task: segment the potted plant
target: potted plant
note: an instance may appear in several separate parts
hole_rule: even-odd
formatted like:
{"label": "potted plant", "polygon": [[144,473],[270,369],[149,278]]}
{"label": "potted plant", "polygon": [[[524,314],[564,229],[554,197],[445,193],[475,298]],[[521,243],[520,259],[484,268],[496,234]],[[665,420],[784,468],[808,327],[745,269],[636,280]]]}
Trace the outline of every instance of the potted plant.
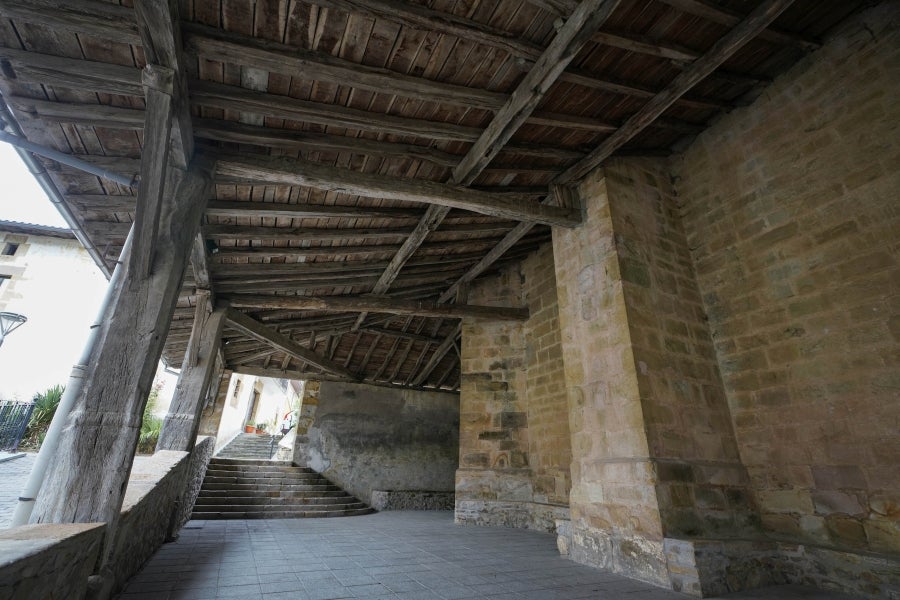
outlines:
{"label": "potted plant", "polygon": [[265,422],[261,422],[256,424],[255,432],[258,434],[264,434],[266,431],[267,424]]}
{"label": "potted plant", "polygon": [[248,421],[245,425],[244,428],[244,432],[247,433],[253,433],[257,430],[253,423]]}

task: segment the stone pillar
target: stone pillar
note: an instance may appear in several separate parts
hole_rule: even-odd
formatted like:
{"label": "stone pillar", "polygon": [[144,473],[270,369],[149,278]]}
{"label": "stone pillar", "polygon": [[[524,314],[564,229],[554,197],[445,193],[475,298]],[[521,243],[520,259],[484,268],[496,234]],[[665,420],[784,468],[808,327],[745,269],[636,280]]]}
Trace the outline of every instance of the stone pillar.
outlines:
{"label": "stone pillar", "polygon": [[193,168],[185,172],[170,167],[163,199],[151,273],[147,275],[136,269],[127,269],[100,325],[95,353],[87,366],[84,385],[62,432],[57,453],[38,496],[32,518],[33,523],[107,522],[106,541],[99,564],[105,564],[111,549],[139,435],[143,412],[175,307],[189,256],[189,252],[208,198],[211,179],[208,170]]}
{"label": "stone pillar", "polygon": [[660,585],[699,594],[700,581],[671,572],[667,565],[679,562],[666,554],[667,539],[739,537],[755,529],[755,514],[747,489],[747,475],[739,459],[734,434],[687,247],[664,165],[651,161],[613,162],[587,178],[579,190],[586,208],[584,225],[572,230],[555,229],[553,235],[572,442],[572,557],[580,561]]}
{"label": "stone pillar", "polygon": [[460,523],[509,526],[555,532],[557,519],[568,519],[570,445],[558,321],[552,248],[547,244],[523,261],[472,287],[468,298],[477,304],[528,305],[531,316],[526,322],[463,320],[460,407],[460,464],[456,478],[456,521]]}
{"label": "stone pillar", "polygon": [[170,450],[189,451],[193,448],[200,422],[200,412],[207,394],[215,367],[224,323],[224,310],[217,310],[208,315],[206,311],[206,302],[198,301],[202,303],[196,317],[176,388],[157,443],[157,450]]}

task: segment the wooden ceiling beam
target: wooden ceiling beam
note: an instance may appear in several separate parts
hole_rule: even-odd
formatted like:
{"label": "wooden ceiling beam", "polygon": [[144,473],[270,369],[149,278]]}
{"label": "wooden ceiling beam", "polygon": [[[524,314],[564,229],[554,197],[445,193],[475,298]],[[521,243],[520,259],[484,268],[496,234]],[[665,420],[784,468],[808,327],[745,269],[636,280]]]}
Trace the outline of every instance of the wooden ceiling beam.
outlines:
{"label": "wooden ceiling beam", "polygon": [[363,173],[285,157],[231,156],[220,153],[217,157],[217,174],[250,184],[258,180],[272,181],[367,197],[424,203],[445,208],[459,208],[486,215],[574,228],[580,221],[580,212],[571,209],[540,205],[528,199],[516,200],[507,195],[497,195],[430,181],[392,177],[378,174]]}
{"label": "wooden ceiling beam", "polygon": [[349,382],[365,383],[372,386],[396,389],[410,389],[422,391],[441,391],[451,393],[451,390],[443,389],[439,390],[433,387],[419,387],[408,385],[380,382],[365,379],[361,381],[353,379],[344,378],[329,374],[324,374],[309,370],[295,369],[282,370],[277,368],[248,365],[229,366],[234,372],[263,377],[286,379],[303,380]]}
{"label": "wooden ceiling beam", "polygon": [[278,129],[215,119],[198,119],[194,121],[195,134],[200,138],[229,143],[250,144],[267,147],[313,151],[327,150],[386,157],[397,157],[421,160],[445,167],[452,167],[457,164],[459,156],[426,146],[373,140],[357,137],[345,136],[288,129]]}
{"label": "wooden ceiling beam", "polygon": [[[311,277],[291,278],[274,278],[252,282],[241,280],[217,281],[216,289],[222,293],[238,293],[245,292],[258,293],[283,291],[287,292],[292,291],[298,292],[336,288],[369,287],[377,281],[378,277],[377,273],[372,275],[358,275],[354,277],[335,278],[331,276],[316,278]],[[398,280],[407,285],[430,285],[432,289],[448,283],[461,274],[461,270],[457,269],[456,272],[440,272],[422,275],[402,275]]]}
{"label": "wooden ceiling beam", "polygon": [[[736,12],[706,0],[659,0],[662,2],[682,12],[703,18],[709,21],[728,26],[735,26],[744,18]],[[762,39],[784,45],[796,46],[806,51],[816,50],[821,44],[814,39],[791,32],[787,32],[776,28],[768,27],[758,36]],[[574,6],[577,0],[528,0],[529,3],[539,7],[557,16],[567,14]]]}
{"label": "wooden ceiling beam", "polygon": [[[761,5],[744,21],[715,44],[712,49],[676,78],[660,95],[660,101],[649,103],[625,125],[636,119],[628,131],[633,131],[624,142],[625,133],[619,134],[617,143],[611,145],[606,141],[591,154],[595,158],[589,162],[582,161],[557,178],[558,183],[551,185],[551,193],[545,201],[556,195],[564,195],[572,193],[566,184],[596,167],[598,157],[604,160],[636,133],[634,126],[641,123],[645,126],[662,113],[675,97],[686,92],[708,72],[724,61],[763,27],[772,22],[794,0],[770,0]],[[439,302],[445,302],[455,297],[457,290],[466,285],[488,269],[531,230],[532,224],[520,223],[477,263],[439,297]],[[563,206],[567,202],[557,202]],[[646,111],[646,116],[640,117]]]}
{"label": "wooden ceiling beam", "polygon": [[207,216],[224,217],[301,218],[362,218],[385,219],[417,219],[422,214],[420,210],[400,208],[372,207],[362,207],[330,205],[295,204],[267,202],[226,201],[210,201],[207,211]]}
{"label": "wooden ceiling beam", "polygon": [[[682,12],[703,18],[707,20],[731,27],[735,27],[747,18],[727,8],[715,4],[706,0],[659,0],[662,2]],[[813,51],[822,45],[816,40],[794,33],[781,30],[768,26],[757,36],[761,39],[783,45],[797,46],[805,51]]]}
{"label": "wooden ceiling beam", "polygon": [[412,231],[411,227],[401,228],[301,228],[228,225],[205,225],[202,230],[206,238],[214,240],[237,239],[262,240],[330,241],[355,238],[378,239],[395,239],[405,237]]}
{"label": "wooden ceiling beam", "polygon": [[463,159],[453,170],[452,182],[461,185],[469,185],[525,122],[576,55],[593,34],[606,20],[618,5],[620,0],[583,0],[574,10],[559,30],[548,48],[544,51],[513,93]]}
{"label": "wooden ceiling beam", "polygon": [[439,344],[441,340],[421,334],[378,327],[367,326],[359,328],[359,332],[363,333],[380,334],[404,338],[414,341],[420,341],[429,344]]}
{"label": "wooden ceiling beam", "polygon": [[461,330],[462,324],[460,323],[454,329],[442,342],[436,349],[427,363],[413,381],[413,386],[419,386],[423,384],[438,365],[443,359],[446,354],[453,346],[456,340],[461,334]]}
{"label": "wooden ceiling beam", "polygon": [[[452,172],[450,182],[455,185],[468,186],[476,179],[537,107],[543,97],[596,29],[607,19],[617,5],[619,0],[586,0],[580,4],[559,30],[547,50],[542,52],[536,63],[476,141]],[[373,294],[382,294],[387,291],[406,263],[424,242],[428,235],[437,229],[449,212],[448,205],[432,205],[404,243],[372,290]],[[366,316],[364,311],[357,320],[356,327],[361,325]]]}
{"label": "wooden ceiling beam", "polygon": [[209,27],[194,23],[182,23],[185,49],[196,56],[291,76],[302,73],[304,78],[347,86],[379,93],[387,93],[417,100],[493,111],[502,106],[506,99],[503,93],[439,82],[386,69],[359,64],[325,53]]}
{"label": "wooden ceiling beam", "polygon": [[305,348],[290,338],[279,333],[272,328],[230,307],[226,311],[226,319],[230,327],[238,330],[250,337],[266,344],[279,351],[284,352],[308,364],[332,373],[352,380],[357,379],[355,374],[325,357]]}
{"label": "wooden ceiling beam", "polygon": [[569,184],[582,178],[649,125],[677,100],[773,22],[794,0],[769,0],[759,5],[749,16],[715,43],[710,50],[681,73],[662,91],[655,96],[636,113],[629,118],[618,130],[607,138],[585,158],[569,168],[555,179],[556,183]]}
{"label": "wooden ceiling beam", "polygon": [[392,298],[369,296],[288,296],[237,294],[219,297],[226,306],[251,309],[265,308],[299,310],[313,310],[387,313],[395,315],[449,318],[467,318],[509,320],[527,320],[529,312],[527,308],[502,307],[458,304],[454,305],[440,305],[433,302],[400,300]]}

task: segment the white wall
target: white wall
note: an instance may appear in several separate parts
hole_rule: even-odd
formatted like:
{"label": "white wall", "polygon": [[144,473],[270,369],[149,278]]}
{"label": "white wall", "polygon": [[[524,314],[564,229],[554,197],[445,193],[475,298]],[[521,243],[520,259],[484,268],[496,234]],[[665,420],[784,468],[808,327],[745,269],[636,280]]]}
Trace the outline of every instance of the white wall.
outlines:
{"label": "white wall", "polygon": [[0,349],[0,398],[28,400],[36,393],[56,384],[66,384],[72,366],[79,357],[107,287],[105,279],[78,241],[33,235],[23,236],[0,232],[0,248],[8,241],[24,240],[15,256],[0,256],[0,274],[11,274],[13,278],[0,285],[0,311],[16,312],[26,316],[29,320],[8,336]]}

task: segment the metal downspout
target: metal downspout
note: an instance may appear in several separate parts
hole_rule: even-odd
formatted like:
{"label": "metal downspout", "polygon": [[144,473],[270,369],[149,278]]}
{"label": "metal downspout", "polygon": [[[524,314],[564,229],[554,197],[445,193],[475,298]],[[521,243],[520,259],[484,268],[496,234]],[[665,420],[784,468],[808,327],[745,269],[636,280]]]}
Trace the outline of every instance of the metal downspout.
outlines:
{"label": "metal downspout", "polygon": [[67,385],[25,485],[21,493],[11,521],[11,527],[28,524],[38,494],[42,486],[48,466],[58,450],[60,434],[80,393],[91,355],[94,351],[103,320],[111,304],[124,270],[123,264],[130,252],[134,231],[133,224],[115,266],[111,272],[101,253],[84,232],[75,216],[64,201],[58,189],[43,166],[33,157],[32,152],[124,185],[135,187],[136,181],[90,164],[60,152],[31,143],[25,138],[5,103],[0,100],[0,140],[14,145],[21,158],[81,243],[110,282],[79,360],[72,368]]}

